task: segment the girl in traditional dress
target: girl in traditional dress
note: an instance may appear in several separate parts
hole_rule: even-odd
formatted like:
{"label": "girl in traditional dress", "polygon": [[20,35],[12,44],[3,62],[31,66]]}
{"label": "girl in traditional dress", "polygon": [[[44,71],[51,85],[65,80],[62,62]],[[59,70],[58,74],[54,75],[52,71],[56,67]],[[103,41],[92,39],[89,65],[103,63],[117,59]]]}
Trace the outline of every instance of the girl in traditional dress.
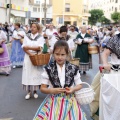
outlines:
{"label": "girl in traditional dress", "polygon": [[86,71],[90,69],[92,69],[92,60],[91,56],[88,52],[88,45],[94,42],[93,38],[92,40],[91,37],[87,32],[87,28],[84,26],[82,27],[81,28],[81,33],[79,34],[78,35],[76,39],[77,39],[79,40],[75,42],[77,45],[76,53],[75,54],[75,58],[80,58],[80,71],[83,71],[83,74],[86,74]]}
{"label": "girl in traditional dress", "polygon": [[11,65],[8,52],[7,48],[5,44],[5,42],[7,39],[6,35],[1,29],[0,32],[0,45],[4,50],[5,51],[1,54],[0,55],[0,73],[6,73],[7,77],[10,73],[11,69]]}
{"label": "girl in traditional dress", "polygon": [[40,33],[39,35],[40,28],[39,24],[33,23],[31,26],[31,32],[33,32],[26,35],[28,36],[25,36],[24,41],[22,46],[25,52],[24,62],[23,64],[23,68],[22,79],[23,89],[27,91],[27,95],[25,97],[26,100],[30,99],[32,91],[34,95],[34,98],[38,98],[37,90],[41,89],[40,88],[41,78],[40,78],[41,76],[40,67],[36,66],[33,65],[29,57],[30,56],[34,55],[35,54],[39,51],[41,52],[44,44],[44,40],[43,37],[41,37]]}
{"label": "girl in traditional dress", "polygon": [[23,29],[20,28],[20,24],[19,23],[15,23],[15,29],[13,33],[13,36],[12,36],[14,40],[13,40],[12,44],[11,59],[12,64],[13,68],[16,68],[18,66],[22,66],[23,64],[24,56],[25,52],[23,50],[21,46],[22,46],[21,41],[20,43],[20,39],[24,38],[25,34],[25,31],[24,33]]}
{"label": "girl in traditional dress", "polygon": [[72,64],[71,64],[67,61],[67,57],[69,52],[69,47],[66,41],[62,40],[60,40],[55,43],[53,51],[53,54],[55,61],[45,66],[45,69],[42,75],[43,78],[41,82],[41,89],[40,87],[41,92],[46,93],[44,94],[49,94],[45,100],[43,101],[38,110],[33,120],[86,120],[86,119],[75,97],[74,92],[79,90],[82,88],[80,76],[79,69],[78,67]]}

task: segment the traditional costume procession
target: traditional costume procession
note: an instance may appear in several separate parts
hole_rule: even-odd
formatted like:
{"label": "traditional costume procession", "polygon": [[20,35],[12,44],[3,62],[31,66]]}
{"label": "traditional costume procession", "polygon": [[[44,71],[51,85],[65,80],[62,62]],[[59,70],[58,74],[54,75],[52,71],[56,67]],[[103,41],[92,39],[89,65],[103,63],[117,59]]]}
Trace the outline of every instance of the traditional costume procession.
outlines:
{"label": "traditional costume procession", "polygon": [[[43,101],[34,112],[36,112],[33,116],[32,120],[87,120],[86,111],[82,110],[81,106],[89,105],[90,110],[91,114],[89,117],[94,120],[119,120],[120,114],[115,114],[120,112],[117,108],[119,103],[119,99],[117,97],[119,90],[119,80],[120,76],[119,72],[120,68],[120,36],[119,27],[116,32],[111,28],[100,28],[96,29],[85,26],[80,26],[79,31],[76,26],[72,25],[61,25],[55,26],[51,23],[47,27],[39,25],[38,23],[32,23],[29,27],[20,25],[20,23],[16,23],[9,29],[12,31],[10,35],[11,40],[7,44],[7,39],[6,32],[1,29],[0,32],[0,75],[2,74],[8,76],[14,71],[18,69],[14,68],[22,69],[22,73],[21,88],[26,91],[26,95],[22,98],[29,101],[32,97],[39,100],[39,91],[47,95]],[[92,63],[92,57],[94,54],[98,54],[98,57],[101,53],[102,63],[99,69],[100,69],[94,77],[91,85],[88,84],[85,80],[81,78],[89,75],[89,70],[93,68]],[[87,85],[88,89],[84,87],[83,84]],[[111,57],[110,61],[107,60]]]}

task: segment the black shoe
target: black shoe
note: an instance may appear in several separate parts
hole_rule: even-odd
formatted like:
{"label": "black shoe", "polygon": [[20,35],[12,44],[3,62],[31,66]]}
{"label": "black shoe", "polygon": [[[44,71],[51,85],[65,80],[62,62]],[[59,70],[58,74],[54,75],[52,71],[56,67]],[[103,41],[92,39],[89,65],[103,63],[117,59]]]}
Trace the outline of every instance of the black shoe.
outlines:
{"label": "black shoe", "polygon": [[7,76],[9,76],[8,72],[6,75]]}
{"label": "black shoe", "polygon": [[83,75],[87,74],[85,73],[87,72],[83,71]]}

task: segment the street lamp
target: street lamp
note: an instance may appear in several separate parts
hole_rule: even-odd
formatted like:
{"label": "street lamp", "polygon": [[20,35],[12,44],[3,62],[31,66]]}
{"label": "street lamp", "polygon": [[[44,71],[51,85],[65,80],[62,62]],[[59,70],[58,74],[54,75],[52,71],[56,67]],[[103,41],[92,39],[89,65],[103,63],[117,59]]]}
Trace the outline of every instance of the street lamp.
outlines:
{"label": "street lamp", "polygon": [[63,26],[64,24],[64,17],[65,5],[65,0],[63,0]]}
{"label": "street lamp", "polygon": [[42,0],[40,0],[40,25],[42,22]]}

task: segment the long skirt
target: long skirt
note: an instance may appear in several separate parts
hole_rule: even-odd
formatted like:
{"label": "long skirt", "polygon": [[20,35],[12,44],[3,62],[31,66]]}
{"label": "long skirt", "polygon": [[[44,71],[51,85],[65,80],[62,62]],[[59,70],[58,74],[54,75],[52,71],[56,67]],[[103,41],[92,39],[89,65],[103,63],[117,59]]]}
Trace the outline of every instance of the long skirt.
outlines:
{"label": "long skirt", "polygon": [[83,71],[89,71],[89,69],[92,69],[92,56],[90,54],[89,58],[89,62],[87,63],[81,63],[80,61],[80,69],[78,70]]}
{"label": "long skirt", "polygon": [[41,75],[42,69],[41,68],[43,67],[39,66],[34,66],[32,63],[28,54],[25,54],[23,65],[22,77],[22,81],[23,89],[26,91],[32,90],[30,91],[39,90],[40,88],[41,81],[42,77]]}
{"label": "long skirt", "polygon": [[12,65],[23,65],[24,57],[25,53],[22,48],[21,46],[22,46],[20,42],[20,40],[14,40],[12,43],[12,48],[11,55],[11,59]]}
{"label": "long skirt", "polygon": [[7,48],[4,42],[2,45],[2,46],[4,50],[5,51],[1,54],[0,55],[0,73],[4,73],[9,74],[11,70],[11,65],[9,56]]}
{"label": "long skirt", "polygon": [[85,116],[85,113],[83,113],[80,107],[80,106],[76,100],[74,96],[74,94],[68,95],[67,95],[63,93],[61,94],[53,95],[49,95],[42,103],[39,108],[33,120],[87,120]]}

